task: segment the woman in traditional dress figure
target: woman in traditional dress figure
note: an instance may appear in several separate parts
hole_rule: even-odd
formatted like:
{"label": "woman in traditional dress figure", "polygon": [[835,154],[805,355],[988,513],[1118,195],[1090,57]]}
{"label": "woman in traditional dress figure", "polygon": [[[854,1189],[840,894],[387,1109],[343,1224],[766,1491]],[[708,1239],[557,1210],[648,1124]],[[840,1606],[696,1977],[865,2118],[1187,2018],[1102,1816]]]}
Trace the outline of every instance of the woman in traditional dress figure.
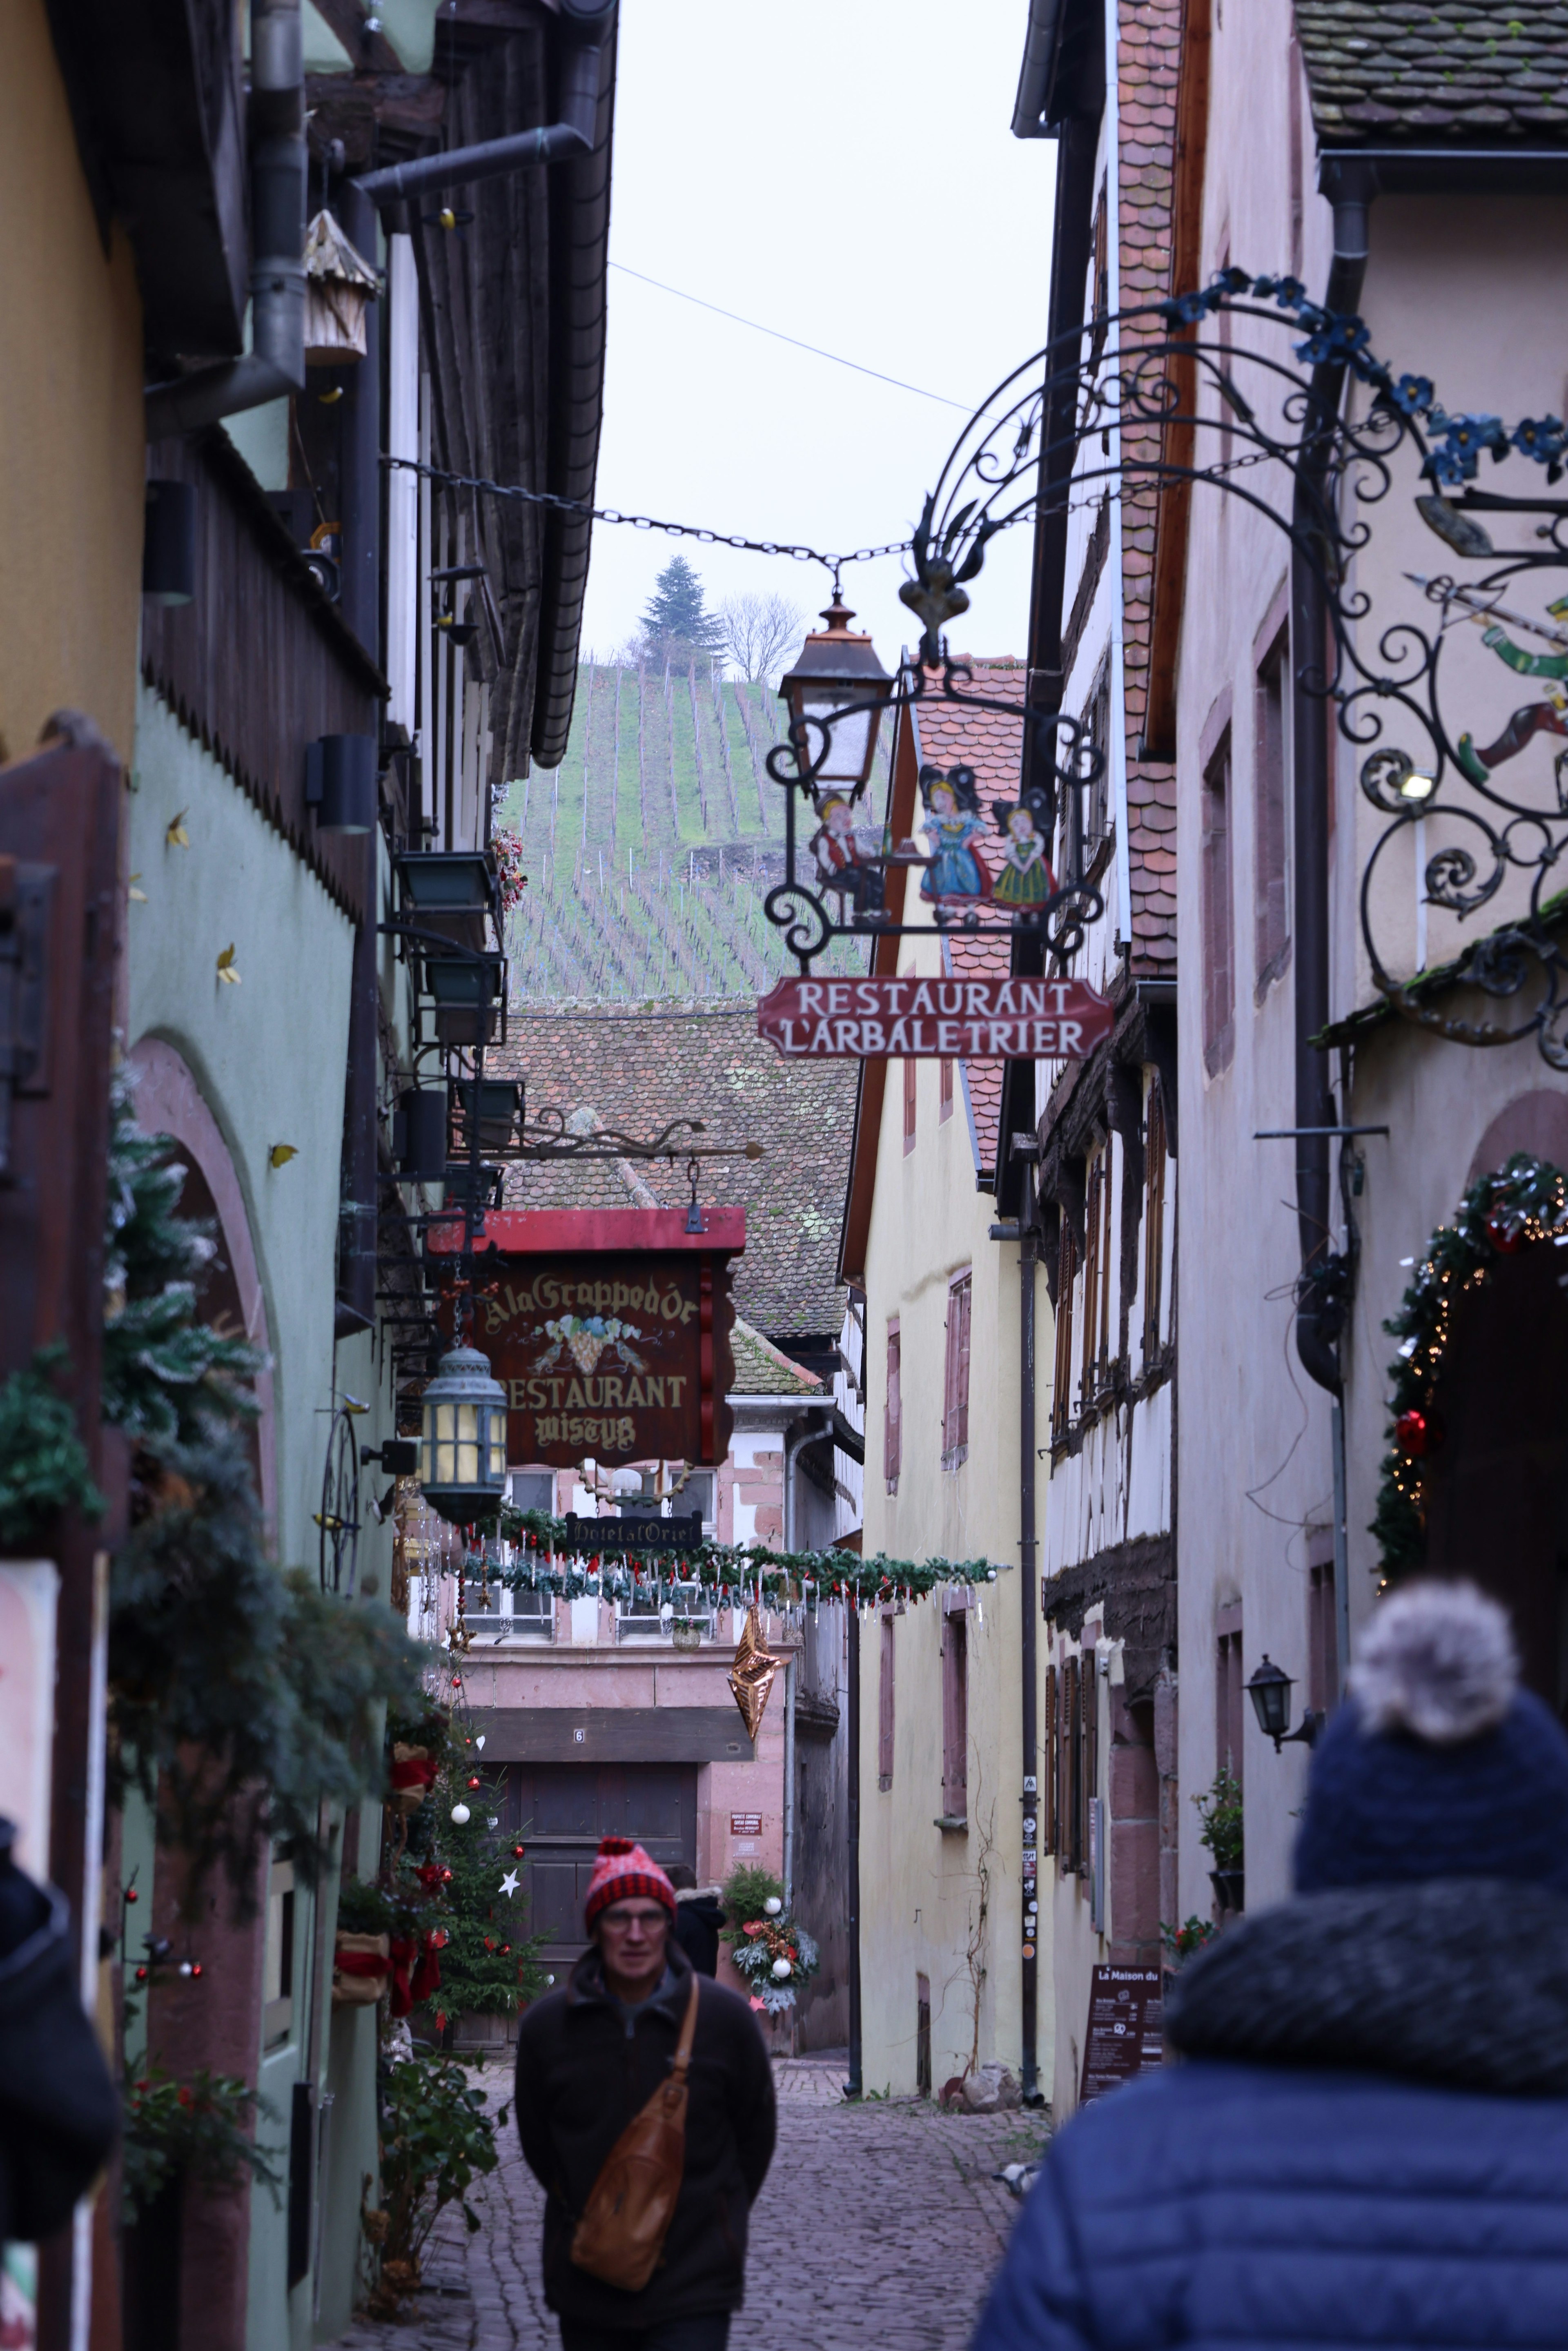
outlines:
{"label": "woman in traditional dress figure", "polygon": [[993,897],[998,903],[1024,909],[1041,906],[1054,892],[1054,879],[1046,857],[1046,842],[1037,826],[1035,813],[1027,803],[993,802],[993,813],[1006,841],[1001,868],[993,883]]}
{"label": "woman in traditional dress figure", "polygon": [[921,894],[928,900],[980,900],[990,894],[990,874],[973,844],[985,835],[973,768],[961,765],[946,773],[933,767],[923,768],[918,778],[925,811],[925,828],[933,852],[922,881]]}

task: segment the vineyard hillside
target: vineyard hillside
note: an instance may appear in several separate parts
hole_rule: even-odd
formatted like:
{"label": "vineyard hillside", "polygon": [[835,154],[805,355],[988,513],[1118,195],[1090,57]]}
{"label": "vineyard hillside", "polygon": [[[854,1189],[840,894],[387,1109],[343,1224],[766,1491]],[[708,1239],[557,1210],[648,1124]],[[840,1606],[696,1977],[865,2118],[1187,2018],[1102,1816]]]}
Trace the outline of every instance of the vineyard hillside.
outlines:
{"label": "vineyard hillside", "polygon": [[[520,1007],[585,998],[605,1001],[723,997],[763,991],[794,965],[763,911],[768,892],[784,879],[784,790],[766,774],[766,755],[784,735],[783,707],[773,686],[721,677],[716,663],[685,673],[587,662],[580,666],[570,737],[561,766],[513,785],[498,820],[522,836],[528,886],[510,922],[511,1000]],[[859,942],[837,942],[818,967],[843,974],[865,968],[865,949]],[[873,826],[885,804],[885,743],[865,799]]]}

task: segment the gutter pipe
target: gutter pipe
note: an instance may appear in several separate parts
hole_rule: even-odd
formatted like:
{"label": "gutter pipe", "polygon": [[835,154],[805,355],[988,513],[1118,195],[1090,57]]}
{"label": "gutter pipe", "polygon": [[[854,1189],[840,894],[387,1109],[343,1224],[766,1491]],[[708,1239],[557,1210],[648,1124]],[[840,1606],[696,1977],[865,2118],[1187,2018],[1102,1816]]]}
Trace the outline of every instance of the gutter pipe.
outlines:
{"label": "gutter pipe", "polygon": [[[1295,1120],[1299,1129],[1333,1129],[1339,1123],[1324,1050],[1314,1042],[1330,1019],[1328,805],[1333,741],[1329,698],[1305,683],[1313,676],[1322,684],[1328,661],[1328,611],[1322,566],[1330,550],[1320,543],[1316,566],[1307,553],[1322,526],[1333,454],[1333,422],[1339,413],[1346,370],[1340,362],[1319,362],[1310,379],[1310,412],[1320,428],[1299,468],[1292,504],[1291,647],[1293,672],[1295,1070]],[[1333,1247],[1328,1133],[1307,1133],[1298,1135],[1297,1200],[1301,1272],[1297,1290],[1297,1349],[1305,1371],[1338,1402],[1343,1387],[1336,1343],[1347,1310],[1352,1267]],[[1323,304],[1331,312],[1354,311],[1360,303],[1368,254],[1368,211],[1375,176],[1348,158],[1335,160],[1326,190],[1333,206],[1333,255]]]}
{"label": "gutter pipe", "polygon": [[846,1898],[849,1958],[849,2060],[843,2092],[846,2100],[859,2100],[862,2095],[862,1999],[860,1930],[861,1724],[861,1604],[857,1596],[846,1601],[847,1676],[847,1764],[848,1863]]}
{"label": "gutter pipe", "polygon": [[353,183],[379,207],[512,172],[519,169],[585,156],[593,152],[597,138],[601,50],[614,26],[616,0],[607,5],[563,11],[559,26],[568,38],[561,67],[560,120],[465,148],[446,150],[363,174]]}
{"label": "gutter pipe", "polygon": [[307,162],[300,0],[251,0],[250,189],[253,257],[250,278],[252,349],[242,356],[147,390],[146,438],[153,443],[300,391],[305,383],[304,330],[306,280],[304,256]]}
{"label": "gutter pipe", "polygon": [[1062,10],[1062,0],[1030,0],[1025,47],[1011,125],[1012,135],[1022,140],[1053,136],[1055,127],[1045,120],[1054,71]]}
{"label": "gutter pipe", "polygon": [[[1038,1898],[1037,1875],[1039,1795],[1037,1643],[1040,1609],[1036,1530],[1036,1268],[1038,1256],[1033,1169],[1026,1164],[1023,1174],[1019,1264],[1020,1282],[1020,1551],[1021,1587],[1020,1690],[1022,1844],[1021,2079],[1021,2102],[1030,2107],[1042,2104],[1038,2071],[1039,1911],[1029,1908]],[[1038,1153],[1038,1142],[1030,1135],[1031,1153]]]}

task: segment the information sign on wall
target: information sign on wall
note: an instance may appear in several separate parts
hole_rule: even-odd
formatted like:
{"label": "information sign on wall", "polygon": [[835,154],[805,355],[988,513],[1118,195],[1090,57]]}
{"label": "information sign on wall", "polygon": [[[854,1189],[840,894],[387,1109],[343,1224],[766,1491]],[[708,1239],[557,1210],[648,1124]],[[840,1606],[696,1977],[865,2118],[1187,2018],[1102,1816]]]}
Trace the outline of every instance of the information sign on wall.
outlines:
{"label": "information sign on wall", "polygon": [[1159,1970],[1096,1966],[1092,1971],[1080,2101],[1085,2103],[1164,2064],[1162,1976]]}
{"label": "information sign on wall", "polygon": [[[743,1209],[702,1210],[702,1231],[687,1232],[685,1211],[500,1212],[487,1216],[477,1246],[473,1335],[508,1395],[508,1458],[516,1463],[574,1467],[588,1458],[614,1464],[663,1459],[714,1465],[727,1453],[732,1420],[726,1399],[734,1380],[729,1259],[745,1247]],[[454,1248],[455,1238],[440,1228],[430,1238],[433,1255]]]}

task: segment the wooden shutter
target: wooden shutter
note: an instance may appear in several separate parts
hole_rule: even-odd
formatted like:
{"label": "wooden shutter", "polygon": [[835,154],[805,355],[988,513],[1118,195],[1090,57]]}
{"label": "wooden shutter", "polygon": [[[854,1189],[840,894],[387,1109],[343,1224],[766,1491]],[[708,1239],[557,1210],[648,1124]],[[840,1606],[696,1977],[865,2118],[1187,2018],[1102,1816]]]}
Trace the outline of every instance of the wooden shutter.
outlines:
{"label": "wooden shutter", "polygon": [[1040,1771],[1039,1794],[1039,1841],[1041,1852],[1055,1853],[1058,1844],[1056,1804],[1057,1771],[1056,1766],[1058,1676],[1056,1666],[1049,1665],[1045,1671],[1042,1714],[1042,1734],[1039,1747]]}
{"label": "wooden shutter", "polygon": [[939,1062],[939,1122],[950,1119],[953,1113],[955,1094],[955,1064],[953,1059],[945,1056]]}
{"label": "wooden shutter", "polygon": [[878,1732],[878,1771],[879,1791],[891,1790],[894,1772],[895,1626],[892,1614],[883,1614],[881,1622]]}
{"label": "wooden shutter", "polygon": [[943,1814],[951,1817],[967,1816],[967,1613],[956,1611],[946,1616],[943,1625]]}
{"label": "wooden shutter", "polygon": [[916,1081],[917,1066],[915,1060],[907,1058],[904,1061],[904,1147],[906,1155],[914,1149],[916,1129]]}
{"label": "wooden shutter", "polygon": [[1088,1409],[1096,1390],[1096,1349],[1099,1323],[1099,1290],[1102,1278],[1101,1227],[1102,1223],[1102,1196],[1104,1175],[1104,1155],[1103,1151],[1095,1155],[1090,1169],[1086,1200],[1085,1236],[1086,1240],[1082,1302],[1082,1326],[1080,1373],[1082,1409]]}
{"label": "wooden shutter", "polygon": [[955,1287],[952,1296],[952,1311],[957,1325],[957,1345],[955,1370],[954,1431],[952,1441],[955,1447],[967,1447],[968,1433],[967,1422],[969,1385],[972,1278],[967,1275]]}
{"label": "wooden shutter", "polygon": [[1163,1313],[1163,1238],[1166,1149],[1165,1113],[1158,1078],[1151,1082],[1145,1122],[1145,1170],[1143,1344],[1145,1362],[1153,1358],[1159,1349]]}
{"label": "wooden shutter", "polygon": [[1077,1268],[1076,1246],[1069,1219],[1063,1213],[1061,1222],[1051,1428],[1053,1442],[1065,1436],[1071,1416],[1071,1380],[1073,1297]]}
{"label": "wooden shutter", "polygon": [[901,1468],[902,1446],[901,1332],[898,1322],[891,1322],[887,1333],[886,1391],[884,1408],[884,1478],[889,1492],[894,1492]]}
{"label": "wooden shutter", "polygon": [[1089,1803],[1098,1791],[1098,1771],[1099,1729],[1097,1650],[1086,1647],[1081,1664],[1082,1765],[1080,1785],[1080,1820],[1076,1836],[1082,1865],[1086,1867],[1089,1850]]}
{"label": "wooden shutter", "polygon": [[1065,1662],[1062,1752],[1062,1824],[1066,1870],[1072,1874],[1082,1867],[1081,1823],[1082,1742],[1081,1734],[1081,1661],[1075,1655]]}

